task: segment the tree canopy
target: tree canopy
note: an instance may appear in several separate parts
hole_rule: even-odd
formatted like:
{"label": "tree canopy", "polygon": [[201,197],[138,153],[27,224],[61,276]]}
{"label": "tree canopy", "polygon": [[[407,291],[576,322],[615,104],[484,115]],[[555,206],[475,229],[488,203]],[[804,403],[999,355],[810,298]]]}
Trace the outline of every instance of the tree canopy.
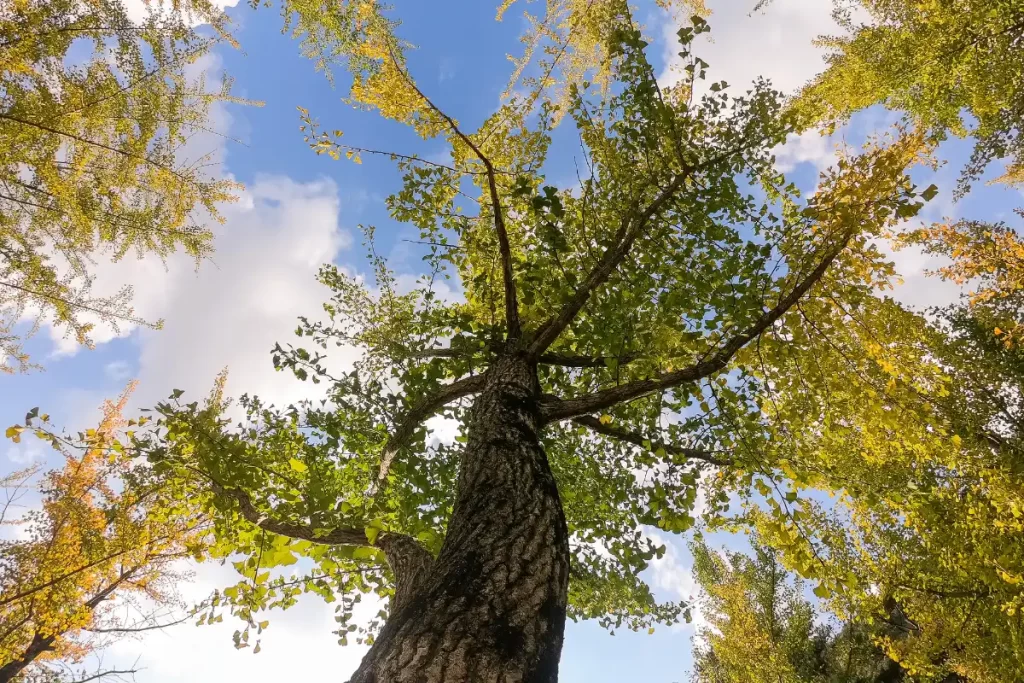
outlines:
{"label": "tree canopy", "polygon": [[[193,508],[182,507],[167,495],[167,481],[157,481],[148,470],[135,468],[122,443],[127,422],[121,414],[132,387],[116,402],[107,402],[100,425],[72,439],[49,430],[46,416],[33,409],[26,418],[29,432],[49,442],[65,459],[63,466],[47,473],[38,485],[42,495],[41,505],[19,516],[12,515],[21,489],[34,486],[39,466],[11,474],[2,481],[7,495],[0,522],[20,532],[13,538],[0,543],[0,681],[67,681],[133,671],[87,671],[85,660],[119,637],[181,621],[175,585],[182,577],[174,562],[188,556],[202,556],[207,521]],[[23,428],[11,427],[7,436],[19,440]]]}
{"label": "tree canopy", "polygon": [[[133,23],[120,0],[42,0],[8,3],[0,19],[0,291],[0,352],[6,357],[0,368],[7,372],[26,369],[30,363],[20,344],[25,332],[15,328],[23,319],[45,320],[85,345],[95,324],[148,323],[132,315],[130,284],[116,291],[106,282],[102,293],[92,293],[96,262],[121,258],[129,254],[166,256],[179,249],[199,260],[209,254],[212,234],[207,225],[220,219],[217,205],[233,198],[236,184],[210,175],[206,152],[189,156],[182,148],[193,135],[210,128],[210,107],[229,98],[229,80],[212,90],[194,65],[208,56],[213,45],[228,38],[224,15],[206,0],[152,6],[143,22]],[[210,36],[193,28],[194,21],[210,22],[214,31]]]}
{"label": "tree canopy", "polygon": [[[537,363],[537,405],[542,443],[565,518],[572,567],[565,598],[570,618],[597,618],[613,627],[647,628],[686,616],[683,604],[659,604],[638,574],[663,550],[644,537],[644,525],[682,533],[695,523],[698,488],[712,466],[739,473],[754,468],[733,421],[751,416],[764,334],[792,338],[808,333],[796,305],[831,297],[853,304],[893,275],[873,240],[917,212],[933,191],[914,188],[905,170],[922,158],[922,139],[910,134],[881,139],[822,175],[817,192],[805,198],[774,169],[772,151],[792,129],[777,94],[762,82],[741,96],[716,82],[705,97],[693,101],[689,83],[662,89],[645,54],[646,43],[624,5],[612,4],[603,67],[613,83],[572,82],[565,97],[514,97],[474,132],[467,132],[421,92],[394,42],[378,54],[379,93],[359,96],[386,116],[407,122],[425,135],[444,135],[452,146],[450,165],[395,154],[405,182],[387,201],[393,216],[420,229],[429,273],[411,292],[402,292],[366,232],[376,282],[370,284],[328,265],[320,277],[331,292],[324,319],[306,318],[296,332],[307,344],[277,346],[273,361],[302,380],[328,384],[326,401],[278,408],[251,396],[240,403],[246,418],[238,423],[221,400],[186,404],[178,394],[157,407],[155,427],[136,444],[159,472],[183,479],[217,522],[217,556],[233,558],[241,580],[221,594],[213,615],[228,607],[249,625],[235,636],[239,647],[263,627],[262,610],[292,604],[301,591],[344,597],[338,608],[341,641],[359,626],[349,623],[354,596],[372,591],[402,604],[410,565],[428,574],[442,562],[458,522],[461,497],[478,495],[467,480],[477,407],[511,355]],[[562,118],[577,128],[586,162],[578,187],[562,189],[546,184],[542,169],[553,128]],[[356,346],[363,356],[348,373],[329,367],[325,352],[334,345]],[[464,302],[441,302],[432,288],[437,279],[457,276],[465,289]],[[319,150],[367,154],[315,129],[311,143]],[[679,36],[683,53],[708,24],[696,15]],[[455,422],[455,443],[438,438],[436,415]],[[709,66],[693,55],[691,78],[706,79]],[[725,510],[728,496],[720,491],[709,501],[712,514]],[[300,557],[313,561],[309,572],[292,573]],[[390,616],[412,614],[392,604]],[[301,111],[305,128],[319,124]]]}
{"label": "tree canopy", "polygon": [[[375,226],[364,227],[369,274],[326,264],[319,272],[327,301],[271,352],[275,368],[325,389],[323,400],[276,406],[272,396],[225,400],[222,377],[206,401],[176,391],[118,448],[147,460],[138,473],[168,484],[162,504],[210,522],[209,558],[232,563],[240,576],[205,604],[200,622],[241,619],[234,646],[259,650],[271,609],[291,607],[306,592],[336,604],[339,643],[355,638],[373,645],[352,681],[556,681],[565,618],[596,619],[609,628],[649,629],[691,617],[688,604],[657,601],[642,572],[666,551],[644,531],[683,534],[695,529],[757,532],[753,559],[694,546],[711,626],[698,653],[698,680],[960,680],[990,682],[1024,679],[1020,618],[1024,569],[1020,452],[1020,240],[1010,227],[967,220],[923,227],[911,222],[938,188],[914,186],[910,168],[933,163],[934,144],[948,134],[966,135],[960,110],[974,114],[978,144],[964,181],[1015,149],[1017,8],[1008,4],[860,2],[874,20],[832,45],[831,67],[790,103],[762,80],[736,94],[692,46],[710,28],[699,2],[659,3],[692,15],[677,34],[685,77],[673,86],[658,82],[642,29],[621,0],[551,0],[531,22],[503,104],[476,127],[439,108],[417,79],[415,55],[388,9],[371,0],[353,0],[328,13],[319,1],[283,2],[285,29],[332,80],[346,67],[350,104],[448,143],[449,159],[364,147],[300,107],[299,128],[313,152],[360,163],[391,160],[403,181],[385,201],[391,217],[417,230],[426,273],[409,289],[378,252]],[[811,192],[802,192],[777,169],[773,153],[794,131],[838,121],[876,102],[907,111],[908,120],[839,155]],[[976,287],[964,303],[922,316],[885,296],[898,277],[882,243],[919,244],[952,260],[939,274]],[[579,141],[577,183],[561,188],[546,176],[554,137],[568,128]],[[381,599],[382,610],[368,623],[355,620],[354,605],[368,594]],[[817,624],[803,581],[840,626],[831,631]],[[336,367],[330,353],[339,346],[359,351],[351,367]],[[460,299],[438,296],[444,279],[461,284]]]}
{"label": "tree canopy", "polygon": [[878,103],[906,114],[911,121],[936,142],[950,135],[975,139],[975,150],[963,173],[961,192],[994,161],[1004,159],[1009,163],[1002,180],[1012,183],[1024,182],[1024,142],[1021,138],[1024,61],[1024,7],[1016,0],[971,0],[959,2],[904,0],[836,0],[836,15],[847,35],[823,38],[820,43],[830,51],[828,68],[811,82],[798,97],[796,108],[806,125],[846,119],[855,112]]}
{"label": "tree canopy", "polygon": [[694,680],[700,683],[739,683],[745,681],[777,681],[781,683],[895,683],[906,679],[898,664],[887,657],[872,640],[877,635],[861,624],[848,623],[840,627],[822,620],[821,615],[804,595],[805,584],[786,570],[771,549],[759,543],[754,537],[750,556],[737,552],[716,553],[702,540],[693,544],[694,576],[701,590],[699,605],[706,624],[698,630],[695,642]]}

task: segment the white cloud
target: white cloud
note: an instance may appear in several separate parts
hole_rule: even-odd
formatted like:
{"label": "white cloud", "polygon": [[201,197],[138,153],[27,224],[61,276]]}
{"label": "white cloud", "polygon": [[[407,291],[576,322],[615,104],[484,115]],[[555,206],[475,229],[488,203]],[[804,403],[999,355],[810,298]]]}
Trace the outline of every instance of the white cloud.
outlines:
{"label": "white cloud", "polygon": [[[340,203],[336,186],[330,179],[301,184],[282,176],[262,176],[243,193],[240,203],[225,210],[226,224],[218,227],[213,258],[196,269],[188,258],[171,258],[166,265],[152,257],[103,265],[102,281],[136,283],[134,303],[137,314],[148,320],[163,319],[163,330],[137,330],[139,387],[134,402],[144,405],[166,397],[174,387],[205,395],[220,369],[230,368],[229,393],[253,393],[273,399],[278,405],[306,397],[314,386],[296,381],[290,373],[274,372],[269,353],[275,342],[291,341],[299,314],[315,317],[328,292],[314,277],[321,264],[335,260],[350,238],[338,226]],[[110,328],[99,328],[98,344],[116,337]],[[114,364],[113,372],[129,366],[123,362]],[[339,353],[343,363],[349,356]]]}
{"label": "white cloud", "polygon": [[784,144],[777,147],[774,151],[776,158],[776,168],[783,173],[789,173],[802,163],[811,163],[820,172],[835,162],[837,149],[835,139],[831,136],[823,136],[818,130],[809,130],[801,134],[790,134]]}
{"label": "white cloud", "polygon": [[917,247],[909,247],[896,251],[888,247],[882,247],[887,251],[903,281],[895,287],[891,294],[899,302],[920,311],[935,306],[945,306],[957,302],[963,290],[961,286],[951,282],[945,281],[934,275],[927,275],[927,272],[934,272],[948,263],[947,259],[927,254]]}
{"label": "white cloud", "polygon": [[[209,626],[197,626],[187,623],[166,630],[146,632],[143,638],[120,640],[104,653],[107,667],[136,664],[142,669],[138,678],[153,683],[191,683],[195,681],[248,681],[252,682],[325,679],[345,680],[355,669],[368,648],[356,645],[340,646],[332,631],[337,628],[333,608],[315,596],[306,596],[286,611],[274,610],[259,618],[270,620],[270,627],[260,635],[261,652],[254,655],[252,647],[236,651],[232,644],[232,633],[244,625],[225,613],[223,622]],[[208,596],[214,588],[222,588],[238,580],[230,568],[206,564],[200,566],[193,580],[183,586],[183,596],[190,604]],[[380,607],[379,601],[370,595],[357,608],[357,618],[371,617]]]}
{"label": "white cloud", "polygon": [[297,382],[290,374],[273,371],[269,353],[275,342],[292,340],[298,314],[315,317],[328,291],[314,279],[320,265],[334,260],[350,239],[338,226],[340,207],[335,184],[329,180],[300,184],[280,175],[261,177],[245,193],[243,205],[229,210],[228,219],[217,237],[214,258],[195,271],[180,266],[166,271],[149,262],[147,275],[132,280],[147,283],[147,291],[138,291],[139,311],[150,317],[163,317],[166,326],[160,331],[142,331],[139,364],[140,396],[160,398],[174,388],[200,392],[208,390],[214,376],[226,365],[230,371],[229,389],[271,397],[279,405],[304,397],[313,385]]}
{"label": "white cloud", "polygon": [[[150,6],[158,8],[171,6],[170,0],[123,0],[128,17],[133,22],[140,23],[144,21],[150,12]],[[217,8],[224,9],[238,5],[238,0],[212,0],[212,5]]]}
{"label": "white cloud", "polygon": [[[152,256],[96,264],[96,294],[111,294],[124,282],[134,285],[133,314],[147,321],[163,320],[163,330],[140,329],[132,324],[123,324],[118,331],[100,323],[91,335],[97,345],[134,334],[139,348],[136,377],[141,381],[133,403],[148,406],[180,387],[194,397],[207,394],[218,371],[229,368],[229,394],[259,394],[279,405],[322,393],[320,386],[299,382],[289,373],[275,372],[269,355],[274,343],[292,341],[299,314],[315,318],[329,292],[314,279],[320,265],[335,260],[352,239],[339,225],[341,203],[337,186],[329,179],[300,184],[285,176],[263,175],[241,193],[238,202],[221,207],[226,223],[212,226],[215,236],[213,257],[196,268],[193,260],[178,254],[164,262]],[[230,178],[223,165],[226,153],[225,138],[209,134],[194,136],[180,153],[186,160],[210,155],[210,174]],[[49,329],[58,356],[76,353],[81,347],[54,328]],[[227,132],[233,120],[224,106],[218,104],[211,110],[211,130]],[[194,68],[212,75],[219,70],[220,61],[212,56],[198,61]],[[354,353],[342,349],[331,356],[342,365],[354,359]],[[128,369],[127,361],[108,367],[108,375]]]}
{"label": "white cloud", "polygon": [[[759,75],[770,79],[774,87],[789,95],[824,68],[823,51],[811,42],[820,35],[839,33],[839,28],[832,17],[832,3],[825,0],[774,0],[764,10],[752,15],[756,0],[712,0],[706,4],[712,10],[710,40],[704,34],[693,44],[694,53],[709,63],[708,82],[727,81],[733,92],[743,93]],[[667,21],[663,30],[664,50],[669,65],[658,80],[673,83],[681,75],[677,32],[679,25]]]}
{"label": "white cloud", "polygon": [[32,464],[45,458],[46,453],[38,441],[33,438],[26,438],[21,444],[10,446],[6,452],[6,457],[8,461],[14,464],[16,469],[24,468]]}
{"label": "white cloud", "polygon": [[[654,543],[665,546],[666,550],[662,558],[652,560],[650,564],[650,585],[657,591],[664,591],[670,600],[683,600],[691,610],[691,621],[689,625],[696,629],[706,624],[700,611],[698,602],[699,590],[693,575],[692,558],[686,553],[681,552],[677,546],[677,540],[648,530],[644,532]],[[686,627],[686,623],[673,628]]]}
{"label": "white cloud", "polygon": [[116,360],[107,364],[104,368],[104,373],[107,378],[115,382],[121,382],[131,377],[133,371],[130,363],[124,360]]}

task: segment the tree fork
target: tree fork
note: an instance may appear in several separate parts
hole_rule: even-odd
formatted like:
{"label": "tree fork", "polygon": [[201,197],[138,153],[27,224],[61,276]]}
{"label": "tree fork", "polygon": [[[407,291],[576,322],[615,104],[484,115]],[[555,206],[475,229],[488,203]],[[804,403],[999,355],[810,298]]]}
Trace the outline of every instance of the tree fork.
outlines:
{"label": "tree fork", "polygon": [[556,683],[566,614],[569,567],[568,533],[558,491],[539,437],[542,423],[536,365],[518,353],[500,357],[488,372],[486,385],[474,402],[466,447],[460,465],[456,502],[441,551],[414,592],[391,617],[350,682],[355,683],[499,683]]}

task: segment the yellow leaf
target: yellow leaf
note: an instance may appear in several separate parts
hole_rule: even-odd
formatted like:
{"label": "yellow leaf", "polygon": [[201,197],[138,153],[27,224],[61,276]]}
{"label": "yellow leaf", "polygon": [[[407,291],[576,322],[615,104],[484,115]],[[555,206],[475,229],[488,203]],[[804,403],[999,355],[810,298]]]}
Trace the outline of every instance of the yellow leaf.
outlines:
{"label": "yellow leaf", "polygon": [[602,414],[599,419],[599,422],[603,425],[610,424],[613,420],[612,416],[606,414]]}

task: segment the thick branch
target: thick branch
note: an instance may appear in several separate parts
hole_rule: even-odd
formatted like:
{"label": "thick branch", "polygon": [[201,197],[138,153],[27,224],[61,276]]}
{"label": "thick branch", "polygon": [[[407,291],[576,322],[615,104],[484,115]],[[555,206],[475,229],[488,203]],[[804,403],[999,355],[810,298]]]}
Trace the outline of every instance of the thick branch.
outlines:
{"label": "thick branch", "polygon": [[450,128],[474,153],[482,162],[486,171],[488,190],[494,216],[494,225],[499,247],[503,278],[507,334],[508,341],[517,342],[521,336],[521,330],[518,313],[517,297],[512,266],[511,249],[497,187],[495,170],[491,161],[467,135],[462,132],[454,120],[431,101],[419,88],[398,62],[393,50],[389,45],[392,61],[409,85],[428,106],[447,123]]}
{"label": "thick branch", "polygon": [[539,364],[554,365],[576,368],[598,368],[609,367],[609,363],[616,363],[619,367],[624,366],[640,358],[640,354],[624,354],[620,356],[591,356],[554,353],[543,353],[538,359]]}
{"label": "thick branch", "polygon": [[415,593],[433,562],[433,557],[425,547],[412,537],[400,533],[381,532],[372,544],[363,529],[354,527],[339,527],[323,533],[306,525],[278,521],[260,513],[253,504],[248,494],[241,490],[225,487],[211,480],[215,492],[232,497],[239,505],[240,512],[243,518],[262,529],[280,535],[326,545],[351,545],[381,548],[395,576],[396,586],[394,610],[400,608]]}
{"label": "thick branch", "polygon": [[436,393],[423,399],[403,416],[401,422],[392,434],[385,445],[375,486],[378,490],[382,486],[386,478],[391,464],[398,451],[412,436],[421,423],[446,405],[460,398],[479,392],[484,388],[486,375],[482,374],[464,378],[444,386]]}
{"label": "thick branch", "polygon": [[634,243],[645,231],[649,222],[664,206],[682,186],[686,179],[695,172],[718,163],[743,150],[748,143],[744,142],[736,147],[690,167],[684,167],[672,180],[667,187],[663,188],[647,208],[638,214],[635,209],[625,217],[613,240],[596,266],[591,270],[583,284],[557,315],[543,324],[529,346],[529,353],[537,358],[553,343],[584,307],[595,290],[607,281],[630,252]]}
{"label": "thick branch", "polygon": [[56,635],[49,635],[45,636],[37,631],[20,656],[0,666],[0,683],[11,683],[27,667],[37,658],[44,653],[53,650],[53,644],[56,639]]}
{"label": "thick branch", "polygon": [[651,450],[663,449],[666,453],[689,459],[700,460],[717,466],[724,467],[730,465],[730,461],[715,457],[712,453],[701,449],[686,448],[655,439],[650,439],[636,432],[607,424],[601,423],[599,419],[589,416],[573,417],[573,422],[577,423],[605,436],[629,443],[639,447]]}
{"label": "thick branch", "polygon": [[572,321],[587,302],[594,291],[608,279],[628,254],[636,240],[646,228],[648,222],[671,198],[682,185],[690,171],[686,170],[674,178],[667,188],[662,190],[651,204],[640,214],[631,213],[624,219],[614,238],[613,245],[608,248],[598,263],[591,271],[584,282],[556,316],[550,319],[543,324],[529,346],[529,353],[534,356],[540,356],[559,336]]}
{"label": "thick branch", "polygon": [[238,504],[240,513],[245,520],[264,530],[279,535],[326,545],[348,545],[371,546],[364,529],[352,527],[341,527],[323,532],[307,525],[278,521],[260,513],[253,504],[248,494],[238,489],[226,487],[211,480],[211,485],[215,492],[233,498]]}
{"label": "thick branch", "polygon": [[[555,353],[543,353],[538,359],[538,364],[553,365],[575,368],[599,368],[608,367],[610,363],[616,363],[619,367],[624,366],[640,358],[640,354],[625,354],[618,356],[595,356]],[[410,358],[471,358],[474,354],[474,350],[466,349],[437,348],[409,352]]]}
{"label": "thick branch", "polygon": [[396,580],[394,599],[391,606],[391,613],[396,614],[416,596],[434,563],[434,558],[424,546],[410,536],[384,532],[376,539],[376,545],[384,551]]}
{"label": "thick branch", "polygon": [[550,402],[542,408],[544,419],[548,421],[565,419],[588,414],[674,387],[684,383],[700,380],[724,369],[736,353],[781,318],[824,274],[835,259],[847,245],[853,231],[846,233],[836,246],[829,250],[817,267],[772,308],[766,311],[751,325],[733,337],[709,357],[683,369],[660,374],[655,377],[622,385],[576,398]]}

